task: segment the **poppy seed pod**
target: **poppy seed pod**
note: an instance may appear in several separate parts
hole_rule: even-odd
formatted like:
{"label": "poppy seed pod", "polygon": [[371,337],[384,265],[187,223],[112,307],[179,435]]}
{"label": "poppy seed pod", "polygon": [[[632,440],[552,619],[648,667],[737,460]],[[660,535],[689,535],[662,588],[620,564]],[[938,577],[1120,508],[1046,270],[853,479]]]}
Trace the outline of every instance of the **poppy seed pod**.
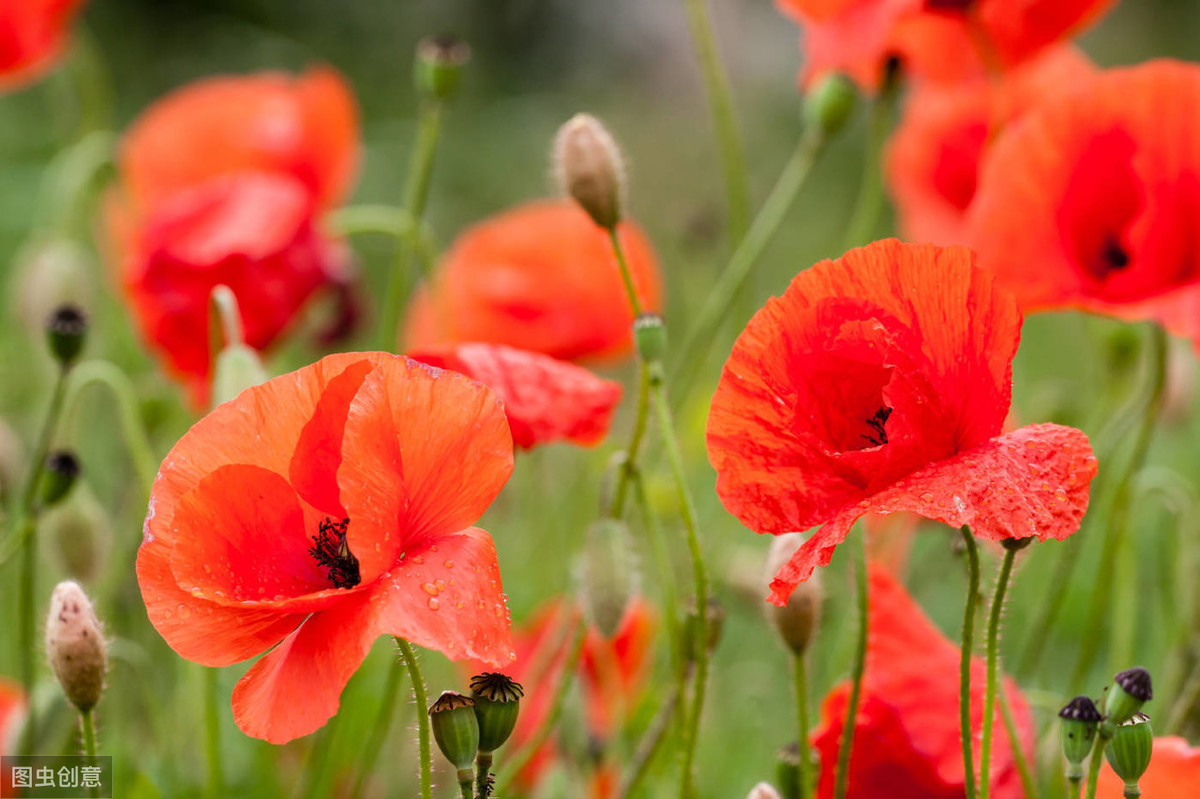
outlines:
{"label": "poppy seed pod", "polygon": [[428,710],[431,721],[434,737],[440,750],[447,759],[460,771],[470,768],[479,746],[480,732],[474,709],[474,700],[456,692],[446,691],[439,698]]}
{"label": "poppy seed pod", "polygon": [[50,453],[47,457],[41,483],[40,495],[41,505],[48,508],[54,506],[66,496],[73,486],[80,473],[80,464],[76,456],[70,450],[58,450]]}
{"label": "poppy seed pod", "polygon": [[634,335],[638,353],[642,360],[649,364],[661,364],[666,354],[667,344],[667,331],[665,319],[661,315],[653,313],[643,313],[634,320]]}
{"label": "poppy seed pod", "polygon": [[1139,712],[1117,727],[1113,737],[1105,751],[1106,758],[1116,774],[1124,781],[1124,797],[1140,796],[1141,792],[1138,783],[1149,767],[1153,748],[1153,732],[1148,715]]}
{"label": "poppy seed pod", "polygon": [[50,314],[45,326],[48,344],[52,353],[61,366],[65,367],[70,365],[76,360],[84,345],[88,326],[86,315],[79,307],[71,304],[63,304]]}
{"label": "poppy seed pod", "polygon": [[822,136],[826,138],[833,136],[843,128],[853,112],[857,99],[857,91],[853,82],[843,74],[831,73],[824,77],[805,96],[803,108],[804,121],[807,128],[819,130]]}
{"label": "poppy seed pod", "polygon": [[1151,675],[1145,668],[1135,667],[1118,673],[1114,678],[1114,683],[1107,695],[1105,703],[1105,725],[1108,736],[1113,734],[1113,727],[1121,724],[1135,715],[1146,702],[1153,698]]}
{"label": "poppy seed pod", "polygon": [[519,713],[520,700],[524,694],[523,686],[503,673],[486,672],[473,677],[470,682],[471,697],[474,701],[474,710],[479,729],[479,741],[478,750],[483,753],[491,753],[504,744],[513,733]]}
{"label": "poppy seed pod", "polygon": [[107,666],[107,646],[100,623],[86,594],[80,585],[73,581],[65,581],[58,584],[52,593],[46,626],[45,641],[48,660],[67,699],[82,712],[87,713],[96,705],[102,694]]}
{"label": "poppy seed pod", "polygon": [[452,100],[457,95],[461,87],[463,69],[470,59],[471,53],[470,47],[463,41],[452,35],[442,35],[423,39],[418,43],[414,68],[414,82],[418,92],[424,98],[440,101]]}
{"label": "poppy seed pod", "polygon": [[780,750],[777,756],[776,769],[776,775],[782,799],[797,799],[801,796],[800,785],[800,752],[798,743],[791,743]]}
{"label": "poppy seed pod", "polygon": [[1066,772],[1067,779],[1081,779],[1083,775],[1082,765],[1091,751],[1093,742],[1102,716],[1091,699],[1086,696],[1077,696],[1060,711],[1063,753],[1068,765]]}
{"label": "poppy seed pod", "polygon": [[621,154],[611,134],[596,118],[588,114],[581,113],[574,116],[559,129],[554,142],[553,155],[555,174],[562,192],[575,200],[589,215],[597,225],[610,231],[615,229],[621,218],[626,179]]}
{"label": "poppy seed pod", "polygon": [[[819,624],[823,597],[823,581],[819,570],[809,580],[797,587],[784,606],[769,604],[767,612],[770,620],[787,648],[796,656],[802,656],[806,651]],[[783,567],[803,542],[805,537],[800,533],[789,533],[774,537],[767,557],[766,566],[766,576],[767,582]]]}
{"label": "poppy seed pod", "polygon": [[603,518],[592,523],[587,529],[584,547],[579,564],[579,577],[584,608],[589,621],[607,640],[616,634],[627,608],[637,589],[637,567],[628,529],[624,522],[610,518]]}

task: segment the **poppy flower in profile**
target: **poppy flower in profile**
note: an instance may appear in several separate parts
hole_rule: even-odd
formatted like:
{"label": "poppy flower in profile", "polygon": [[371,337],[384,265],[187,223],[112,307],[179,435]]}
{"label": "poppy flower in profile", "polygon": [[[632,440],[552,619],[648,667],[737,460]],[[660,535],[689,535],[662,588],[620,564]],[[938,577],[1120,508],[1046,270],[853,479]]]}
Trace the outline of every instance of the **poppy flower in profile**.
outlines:
{"label": "poppy flower in profile", "polygon": [[888,144],[885,156],[885,175],[895,203],[899,228],[907,240],[949,244],[966,243],[966,213],[975,197],[982,158],[997,134],[1038,104],[1068,91],[1095,72],[1090,62],[1075,48],[1065,45],[1053,48],[995,79],[981,78],[948,85],[925,83],[916,86],[907,101],[901,121]]}
{"label": "poppy flower in profile", "polygon": [[[430,285],[420,287],[409,309],[404,333],[405,349],[417,350],[470,341],[504,344],[566,360],[619,358],[633,351],[632,315],[609,238],[576,203],[565,199],[529,202],[480,222],[460,235],[436,269]],[[645,234],[633,222],[622,222],[618,228],[639,297],[648,311],[660,311],[661,289],[656,257]]]}
{"label": "poppy flower in profile", "polygon": [[969,240],[979,253],[981,265],[997,274],[1026,310],[1076,308],[1132,320],[1155,320],[1172,333],[1200,343],[1200,255],[1194,236],[1200,214],[1200,151],[1194,146],[1200,125],[1200,66],[1162,59],[1135,67],[1106,71],[1085,82],[1073,92],[1035,110],[999,138],[985,159],[978,195],[968,217]]}
{"label": "poppy flower in profile", "polygon": [[320,231],[321,215],[343,199],[352,183],[358,160],[357,116],[350,90],[334,71],[319,67],[297,78],[275,73],[208,79],[186,86],[154,104],[127,130],[119,151],[120,190],[110,193],[106,204],[108,237],[119,281],[144,337],[165,361],[169,371],[188,385],[194,405],[205,405],[210,372],[208,301],[213,287],[228,285],[238,299],[247,344],[259,350],[269,347],[296,319],[303,307],[319,291],[327,288],[344,303],[351,275],[349,250]]}
{"label": "poppy flower in profile", "polygon": [[233,718],[246,734],[278,744],[314,731],[337,711],[340,692],[380,634],[396,635],[456,659],[477,658],[496,668],[508,664],[513,653],[495,549],[488,534],[471,526],[502,488],[512,469],[511,437],[500,403],[489,389],[458,374],[380,352],[331,355],[312,365],[247,390],[204,417],[185,434],[165,458],[152,491],[136,572],[150,621],[178,655],[206,666],[225,666],[265,653],[238,683],[233,694]]}
{"label": "poppy flower in profile", "polygon": [[607,435],[613,414],[622,394],[621,384],[598,377],[584,368],[543,355],[497,344],[468,343],[409,353],[412,359],[438,367],[459,372],[490,387],[503,402],[515,445],[525,449],[561,440],[582,446],[595,446]]}
{"label": "poppy flower in profile", "polygon": [[974,254],[967,248],[906,244],[886,239],[799,273],[782,297],[770,299],[741,333],[726,364],[710,408],[707,433],[709,458],[717,473],[717,491],[725,507],[754,531],[776,535],[821,525],[772,580],[770,601],[782,605],[815,568],[826,564],[855,521],[868,512],[883,514],[907,511],[953,526],[969,525],[976,536],[993,540],[1016,538],[1063,539],[1078,529],[1097,464],[1083,432],[1054,424],[1032,425],[1001,434],[1011,399],[1011,362],[1017,348],[1022,319],[1014,298],[998,286],[994,276],[976,267]]}
{"label": "poppy flower in profile", "polygon": [[0,92],[17,89],[39,78],[55,64],[62,55],[73,19],[83,4],[83,0],[13,0],[0,5]]}
{"label": "poppy flower in profile", "polygon": [[[868,645],[860,708],[857,714],[849,768],[847,799],[962,799],[965,790],[960,725],[959,687],[960,651],[929,619],[899,581],[887,571],[873,564],[869,571]],[[820,725],[813,732],[813,743],[820,756],[821,767],[817,793],[818,799],[830,799],[834,794],[835,772],[851,688],[849,680],[835,687],[823,702]],[[997,799],[1025,799],[1012,751],[1013,745],[1000,719],[994,721],[991,768],[992,794]],[[1033,754],[1035,730],[1030,709],[1013,681],[1005,678],[1002,685],[1013,712],[1021,745],[1029,758]],[[972,658],[971,721],[978,762],[982,728],[985,664],[981,658]]]}
{"label": "poppy flower in profile", "polygon": [[[1155,799],[1192,799],[1200,788],[1200,748],[1192,748],[1184,738],[1170,736],[1155,738],[1149,767],[1138,783],[1143,795]],[[1097,799],[1120,799],[1124,796],[1123,783],[1106,761],[1102,766],[1097,791]]]}
{"label": "poppy flower in profile", "polygon": [[878,87],[890,63],[896,62],[914,78],[946,83],[1011,69],[1056,42],[1069,38],[1099,18],[1115,0],[776,0],[779,8],[803,27],[806,64],[801,78],[804,83],[831,71],[843,72],[867,89]]}

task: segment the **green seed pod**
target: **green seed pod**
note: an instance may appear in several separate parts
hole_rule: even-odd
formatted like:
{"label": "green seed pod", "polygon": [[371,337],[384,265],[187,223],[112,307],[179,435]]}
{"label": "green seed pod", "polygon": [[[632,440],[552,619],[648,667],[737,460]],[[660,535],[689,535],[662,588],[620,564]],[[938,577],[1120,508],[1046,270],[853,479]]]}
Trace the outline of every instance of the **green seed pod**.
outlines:
{"label": "green seed pod", "polygon": [[584,608],[590,623],[606,638],[611,638],[617,631],[631,599],[636,592],[637,570],[628,528],[622,521],[605,517],[588,526],[579,567],[579,577]]}
{"label": "green seed pod", "polygon": [[[793,592],[785,606],[781,607],[766,603],[768,616],[784,644],[795,655],[802,656],[806,651],[819,624],[823,594],[822,570],[817,570]],[[766,581],[770,581],[803,543],[805,537],[800,533],[790,533],[774,537],[769,551],[766,564]]]}
{"label": "green seed pod", "polygon": [[479,746],[480,732],[474,709],[474,700],[456,692],[446,691],[439,698],[428,710],[435,739],[441,752],[458,770],[470,769]]}
{"label": "green seed pod", "polygon": [[439,101],[451,100],[459,93],[465,65],[470,61],[471,49],[466,43],[454,36],[444,35],[423,39],[418,43],[414,68],[414,82],[419,95],[424,99]]}
{"label": "green seed pod", "polygon": [[1124,782],[1124,797],[1138,796],[1141,792],[1138,783],[1150,764],[1153,745],[1153,732],[1148,716],[1142,713],[1136,713],[1133,717],[1116,727],[1115,733],[1105,752],[1107,760],[1115,772]]}
{"label": "green seed pod", "polygon": [[74,454],[67,450],[56,450],[47,456],[40,489],[40,498],[42,507],[47,508],[54,506],[66,496],[76,482],[80,472],[80,463]]}
{"label": "green seed pod", "polygon": [[45,328],[49,347],[56,360],[64,367],[71,365],[78,357],[85,343],[88,325],[86,314],[77,306],[65,303],[53,311],[46,322]]}
{"label": "green seed pod", "polygon": [[830,137],[842,129],[852,114],[857,101],[857,90],[854,82],[844,75],[834,73],[830,73],[819,81],[815,87],[806,94],[803,107],[803,115],[806,126],[820,131],[824,137]]}
{"label": "green seed pod", "polygon": [[501,673],[486,672],[473,677],[470,682],[471,697],[474,701],[474,710],[479,729],[479,752],[491,753],[504,744],[512,734],[518,717],[520,700],[524,694],[523,687],[513,679]]}
{"label": "green seed pod", "polygon": [[777,782],[783,799],[798,799],[801,795],[800,789],[799,750],[798,744],[794,743],[786,746],[778,753],[776,769]]}
{"label": "green seed pod", "polygon": [[1079,779],[1083,777],[1083,763],[1090,753],[1102,716],[1091,699],[1085,696],[1077,696],[1060,711],[1063,754],[1068,763],[1066,776],[1071,779]]}
{"label": "green seed pod", "polygon": [[1105,703],[1105,724],[1108,736],[1114,734],[1111,728],[1121,724],[1138,712],[1144,704],[1153,697],[1151,677],[1146,669],[1138,667],[1119,672],[1114,678],[1114,684],[1108,692]]}
{"label": "green seed pod", "polygon": [[660,364],[665,357],[667,348],[667,330],[665,320],[661,315],[653,313],[643,313],[635,320],[633,325],[636,345],[638,353],[643,361],[649,364]]}

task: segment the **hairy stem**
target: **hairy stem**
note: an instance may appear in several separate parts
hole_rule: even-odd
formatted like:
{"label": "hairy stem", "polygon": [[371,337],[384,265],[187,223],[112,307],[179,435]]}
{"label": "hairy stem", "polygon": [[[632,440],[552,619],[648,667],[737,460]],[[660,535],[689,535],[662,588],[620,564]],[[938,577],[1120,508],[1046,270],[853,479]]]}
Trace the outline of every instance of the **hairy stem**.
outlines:
{"label": "hairy stem", "polygon": [[848,788],[849,771],[858,711],[861,701],[862,687],[865,670],[868,633],[869,605],[866,560],[866,536],[860,533],[855,562],[858,621],[858,628],[852,678],[852,687],[845,718],[838,756],[834,795],[835,799],[845,799]]}
{"label": "hairy stem", "polygon": [[968,591],[963,618],[960,669],[960,731],[962,746],[966,799],[976,799],[976,783],[973,754],[973,734],[970,711],[971,703],[971,670],[975,616],[979,592],[980,572],[978,548],[968,525],[963,525],[961,531],[967,557],[968,571]]}
{"label": "hairy stem", "polygon": [[413,694],[417,709],[420,791],[421,799],[432,799],[432,778],[431,727],[428,712],[428,702],[425,684],[416,655],[411,645],[406,639],[395,637],[396,645],[410,676]]}
{"label": "hairy stem", "polygon": [[982,727],[981,759],[979,781],[979,799],[988,799],[990,792],[990,772],[992,733],[995,699],[997,690],[1000,629],[1006,592],[1010,579],[1018,549],[1007,547],[993,596],[988,625],[986,651],[986,678]]}

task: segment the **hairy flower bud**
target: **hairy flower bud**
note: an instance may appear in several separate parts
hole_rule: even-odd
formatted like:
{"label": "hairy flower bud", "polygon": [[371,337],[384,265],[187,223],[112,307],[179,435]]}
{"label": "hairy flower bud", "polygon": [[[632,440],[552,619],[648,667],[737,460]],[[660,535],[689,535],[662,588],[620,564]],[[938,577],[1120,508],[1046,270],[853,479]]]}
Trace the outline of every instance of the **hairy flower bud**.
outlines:
{"label": "hairy flower bud", "polygon": [[[805,582],[800,584],[790,597],[786,605],[782,607],[767,603],[767,612],[772,623],[784,643],[793,654],[801,656],[805,653],[819,624],[823,597],[822,571],[818,570]],[[790,533],[774,537],[766,561],[766,581],[770,581],[803,543],[805,537],[800,533]]]}
{"label": "hairy flower bud", "polygon": [[88,712],[96,705],[102,694],[107,666],[107,646],[100,623],[86,594],[78,583],[68,580],[58,584],[52,593],[46,626],[45,641],[48,660],[67,699],[82,712]]}
{"label": "hairy flower bud", "polygon": [[1137,713],[1129,719],[1118,726],[1112,739],[1105,751],[1106,757],[1113,770],[1124,782],[1124,797],[1140,796],[1141,792],[1138,783],[1147,770],[1151,760],[1153,745],[1153,732],[1148,715],[1141,713]]}
{"label": "hairy flower bud", "polygon": [[470,769],[479,746],[480,732],[474,709],[474,700],[456,692],[446,691],[439,698],[428,710],[435,740],[441,752],[459,771]]}
{"label": "hairy flower bud", "polygon": [[782,799],[780,793],[772,786],[765,782],[760,782],[748,794],[747,799]]}
{"label": "hairy flower bud", "polygon": [[571,197],[588,213],[597,225],[608,230],[614,230],[621,218],[625,185],[624,165],[620,152],[611,134],[596,118],[580,112],[559,129],[554,143],[553,156],[556,177],[562,192]]}
{"label": "hairy flower bud", "polygon": [[463,41],[452,35],[442,35],[422,39],[417,45],[414,69],[414,83],[421,98],[443,101],[453,99],[460,90],[464,68],[471,58],[471,48]]}
{"label": "hairy flower bud", "polygon": [[590,623],[606,638],[614,637],[629,604],[637,589],[637,569],[629,532],[624,522],[616,519],[605,518],[593,522],[586,531],[584,546],[579,564],[579,577],[584,608]]}

